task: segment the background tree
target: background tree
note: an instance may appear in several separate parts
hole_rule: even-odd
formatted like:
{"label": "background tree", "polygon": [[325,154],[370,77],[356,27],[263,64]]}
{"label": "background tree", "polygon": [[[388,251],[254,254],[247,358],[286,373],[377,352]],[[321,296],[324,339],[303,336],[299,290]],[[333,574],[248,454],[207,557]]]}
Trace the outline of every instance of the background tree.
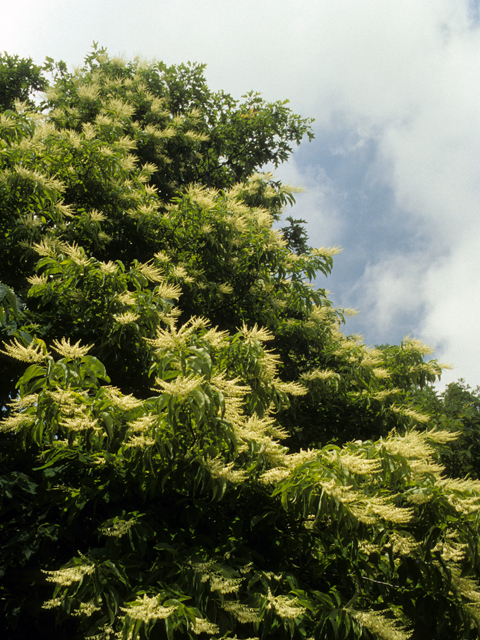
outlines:
{"label": "background tree", "polygon": [[25,59],[18,56],[10,56],[5,52],[2,56],[0,53],[0,109],[2,111],[13,108],[15,100],[31,103],[31,96],[33,92],[43,91],[47,85],[47,81],[42,67],[34,64],[31,58]]}
{"label": "background tree", "polygon": [[397,347],[367,348],[359,338],[341,333],[344,311],[333,308],[324,291],[309,284],[320,274],[328,275],[336,249],[311,249],[300,234],[294,247],[273,226],[295,191],[260,171],[265,163],[286,160],[292,143],[311,133],[309,121],[292,114],[284,102],[267,104],[255,93],[239,101],[207,89],[201,67],[121,62],[95,48],[79,71],[58,73],[42,109],[24,107],[0,114],[0,264],[1,407],[0,601],[5,637],[140,638],[477,638],[479,625],[478,482],[446,476],[440,454],[456,437],[451,422],[443,427],[421,396],[442,370],[436,361],[425,362],[426,346],[409,338]]}
{"label": "background tree", "polygon": [[480,443],[479,439],[480,429],[480,388],[473,389],[461,378],[458,382],[450,383],[442,393],[437,392],[434,388],[428,386],[422,389],[417,389],[414,394],[417,404],[425,409],[443,429],[447,429],[459,435],[442,453],[441,459],[449,475],[459,478],[468,476],[478,480],[480,476]]}

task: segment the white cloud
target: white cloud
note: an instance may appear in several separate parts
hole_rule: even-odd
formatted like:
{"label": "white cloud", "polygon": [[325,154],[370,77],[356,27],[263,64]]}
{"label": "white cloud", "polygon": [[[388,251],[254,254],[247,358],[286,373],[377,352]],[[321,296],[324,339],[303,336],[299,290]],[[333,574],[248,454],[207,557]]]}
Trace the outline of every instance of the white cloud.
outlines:
{"label": "white cloud", "polygon": [[452,253],[442,266],[431,270],[426,277],[426,302],[428,310],[423,322],[422,333],[431,344],[436,347],[439,359],[456,365],[452,372],[446,372],[441,381],[448,382],[464,376],[472,385],[480,384],[480,342],[479,338],[480,312],[480,293],[479,278],[480,268],[479,235],[472,234],[471,238],[457,245]]}
{"label": "white cloud", "polygon": [[[398,99],[397,120],[387,118],[394,113],[387,108],[378,114],[376,137],[379,150],[376,166],[377,175],[392,188],[399,214],[409,216],[413,225],[430,240],[420,256],[413,250],[367,267],[358,286],[372,303],[381,324],[376,330],[386,330],[394,324],[400,310],[414,315],[415,308],[422,309],[422,315],[415,329],[438,350],[436,355],[457,365],[453,373],[443,376],[448,381],[462,375],[475,384],[480,382],[480,344],[476,330],[480,309],[480,301],[477,284],[480,265],[480,184],[478,168],[480,164],[480,94],[476,88],[480,65],[480,31],[467,29],[459,15],[448,33],[439,31],[436,47],[432,48],[429,56],[418,60],[417,71],[423,67],[422,80],[412,94],[411,109],[405,100]],[[399,94],[412,87],[407,83],[398,85]],[[428,59],[434,63],[429,74],[425,64]],[[352,106],[351,119],[355,118]]]}
{"label": "white cloud", "polygon": [[[415,318],[422,310],[425,298],[425,283],[421,275],[427,266],[426,261],[426,256],[418,253],[413,253],[409,255],[397,253],[374,264],[367,264],[364,272],[352,289],[352,293],[362,314],[362,325],[369,327],[368,338],[375,335],[375,342],[380,343],[388,340],[393,330],[407,318]],[[412,326],[410,331],[415,331],[418,327]]]}
{"label": "white cloud", "polygon": [[284,218],[291,214],[294,218],[305,220],[308,237],[308,245],[317,247],[338,244],[338,240],[342,235],[346,221],[342,215],[341,202],[342,194],[338,192],[331,180],[327,176],[321,167],[311,165],[302,172],[298,168],[294,157],[289,163],[280,167],[276,170],[275,175],[285,183],[304,189],[304,193],[295,195],[297,203],[293,211],[286,208]]}

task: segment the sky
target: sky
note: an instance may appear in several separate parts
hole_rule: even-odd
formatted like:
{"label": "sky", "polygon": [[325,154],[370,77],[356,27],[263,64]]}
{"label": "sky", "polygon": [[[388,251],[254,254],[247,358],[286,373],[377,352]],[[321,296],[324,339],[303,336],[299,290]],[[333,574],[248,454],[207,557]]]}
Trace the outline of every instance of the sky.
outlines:
{"label": "sky", "polygon": [[362,334],[367,345],[399,342],[408,334],[423,340],[434,349],[434,357],[455,366],[442,377],[442,384],[464,377],[472,387],[480,384],[480,11],[479,0],[319,0],[241,0],[105,0],[1,0],[0,50],[42,62],[48,56],[78,67],[95,40],[112,55],[162,60],[169,64],[193,61],[207,64],[205,75],[210,87],[231,93],[236,98],[251,90],[259,91],[267,101],[289,99],[293,112],[314,118],[315,141],[303,143],[277,172],[277,177],[306,189],[289,215],[306,220],[311,246],[342,245],[344,251],[336,257],[332,275],[316,283],[330,290],[334,305],[356,308],[360,313],[348,321],[344,331]]}

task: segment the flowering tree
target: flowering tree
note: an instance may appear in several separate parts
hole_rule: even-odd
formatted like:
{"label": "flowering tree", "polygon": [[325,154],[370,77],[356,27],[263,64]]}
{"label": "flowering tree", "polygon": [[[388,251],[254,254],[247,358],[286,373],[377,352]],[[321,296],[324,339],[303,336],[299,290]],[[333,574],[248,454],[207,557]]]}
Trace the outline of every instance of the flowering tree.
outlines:
{"label": "flowering tree", "polygon": [[439,363],[423,360],[429,349],[412,338],[398,346],[369,349],[359,339],[340,332],[345,312],[332,307],[324,290],[309,285],[320,274],[328,275],[336,249],[315,249],[290,245],[272,225],[295,192],[260,170],[266,162],[281,163],[304,135],[311,135],[309,122],[291,113],[285,103],[267,104],[255,93],[240,101],[207,90],[201,67],[121,62],[96,49],[79,72],[58,74],[41,109],[22,107],[0,115],[0,309],[2,398],[1,445],[0,596],[5,637],[25,638],[34,628],[37,638],[299,638],[378,639],[478,638],[478,513],[480,482],[446,476],[440,455],[457,436],[448,418],[439,423],[420,393],[442,373]]}

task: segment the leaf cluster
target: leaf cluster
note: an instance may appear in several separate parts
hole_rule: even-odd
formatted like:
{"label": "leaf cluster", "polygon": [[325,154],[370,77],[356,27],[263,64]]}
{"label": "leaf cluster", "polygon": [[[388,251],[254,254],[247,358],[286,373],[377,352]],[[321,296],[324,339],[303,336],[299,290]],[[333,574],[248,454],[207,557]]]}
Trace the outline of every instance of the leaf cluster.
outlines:
{"label": "leaf cluster", "polygon": [[32,58],[21,58],[17,55],[13,56],[5,53],[0,55],[0,111],[13,109],[15,101],[26,102],[32,104],[31,97],[32,93],[38,91],[43,91],[46,87],[48,82],[45,76],[45,67],[41,67],[33,63]]}

